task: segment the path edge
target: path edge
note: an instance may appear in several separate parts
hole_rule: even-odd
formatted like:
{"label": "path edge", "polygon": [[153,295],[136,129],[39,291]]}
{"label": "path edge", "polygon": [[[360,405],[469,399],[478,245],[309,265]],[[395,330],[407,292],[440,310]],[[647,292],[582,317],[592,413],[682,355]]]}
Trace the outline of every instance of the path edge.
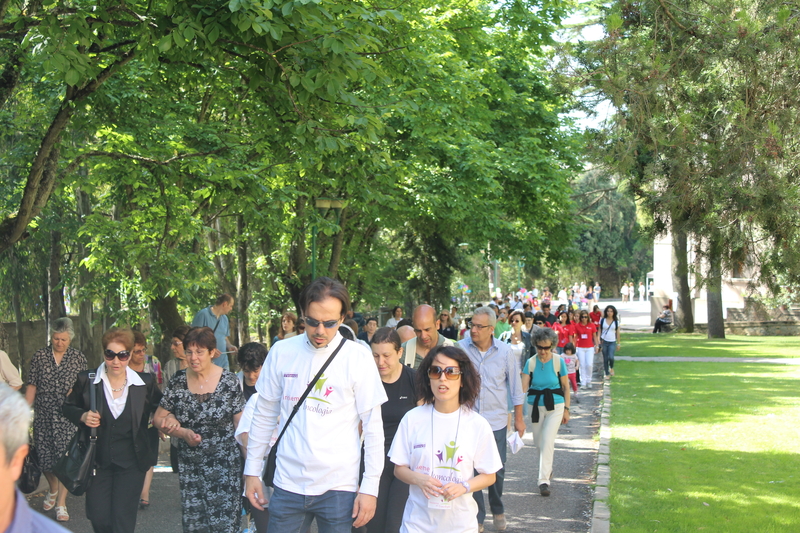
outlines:
{"label": "path edge", "polygon": [[610,451],[609,447],[611,438],[610,419],[612,399],[611,394],[610,381],[604,379],[603,384],[602,408],[600,420],[599,443],[597,455],[597,469],[595,486],[592,505],[591,533],[610,533],[610,510],[608,506],[610,478],[610,472],[609,463]]}

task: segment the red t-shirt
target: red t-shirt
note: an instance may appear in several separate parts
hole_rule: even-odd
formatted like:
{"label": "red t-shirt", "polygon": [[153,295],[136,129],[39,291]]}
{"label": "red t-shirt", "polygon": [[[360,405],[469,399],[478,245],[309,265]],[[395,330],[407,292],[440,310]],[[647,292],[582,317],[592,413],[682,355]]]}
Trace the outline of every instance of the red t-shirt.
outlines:
{"label": "red t-shirt", "polygon": [[581,348],[590,348],[594,347],[593,334],[598,330],[594,323],[590,323],[586,325],[580,324],[574,324],[573,326],[577,341],[576,347]]}
{"label": "red t-shirt", "polygon": [[573,324],[563,325],[559,322],[557,322],[552,327],[558,334],[559,340],[557,346],[563,348],[566,344],[570,342],[569,336],[574,333]]}
{"label": "red t-shirt", "polygon": [[599,327],[600,321],[602,317],[602,313],[598,311],[594,312],[589,313],[590,319],[592,323]]}

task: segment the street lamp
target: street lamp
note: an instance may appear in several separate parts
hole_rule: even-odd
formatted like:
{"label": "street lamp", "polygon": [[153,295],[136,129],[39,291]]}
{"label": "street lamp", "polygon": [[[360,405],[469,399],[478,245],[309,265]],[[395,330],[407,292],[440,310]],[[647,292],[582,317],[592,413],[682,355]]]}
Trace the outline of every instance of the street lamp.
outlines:
{"label": "street lamp", "polygon": [[[345,201],[333,198],[320,197],[315,200],[315,208],[319,214],[320,218],[324,219],[331,208],[336,213],[336,224],[339,225],[342,211],[345,206]],[[318,228],[316,222],[312,227],[312,282],[316,277],[317,249],[317,240]]]}

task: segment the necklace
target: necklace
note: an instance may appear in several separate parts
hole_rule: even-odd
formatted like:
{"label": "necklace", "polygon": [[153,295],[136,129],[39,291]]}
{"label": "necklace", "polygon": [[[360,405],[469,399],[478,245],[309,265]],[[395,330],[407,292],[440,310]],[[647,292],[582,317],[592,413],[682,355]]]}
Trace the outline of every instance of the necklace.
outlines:
{"label": "necklace", "polygon": [[112,388],[111,389],[112,392],[119,392],[125,389],[126,386],[128,382],[127,377],[126,378],[122,386],[121,387],[116,389]]}
{"label": "necklace", "polygon": [[[431,405],[431,467],[430,474],[433,475],[435,467],[434,458],[435,437],[434,436],[434,413],[435,409],[434,405]],[[456,446],[458,441],[458,437],[460,425],[461,412],[462,410],[460,404],[458,410],[458,415],[456,431],[454,440],[452,441],[452,445]],[[453,454],[455,454],[455,450],[457,450],[457,446],[453,450]]]}
{"label": "necklace", "polygon": [[[203,389],[205,385],[209,381],[210,377],[203,382],[199,384],[199,388]],[[199,381],[199,375],[198,377],[198,383]]]}

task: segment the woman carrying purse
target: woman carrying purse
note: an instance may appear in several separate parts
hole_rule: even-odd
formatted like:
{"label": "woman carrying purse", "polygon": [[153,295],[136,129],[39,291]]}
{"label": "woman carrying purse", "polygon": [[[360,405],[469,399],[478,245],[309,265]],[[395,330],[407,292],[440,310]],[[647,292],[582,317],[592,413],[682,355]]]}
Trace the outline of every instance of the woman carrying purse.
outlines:
{"label": "woman carrying purse", "polygon": [[[80,373],[62,409],[64,416],[83,431],[97,427],[96,473],[86,493],[86,514],[96,533],[132,533],[135,528],[139,499],[147,471],[157,462],[158,446],[150,420],[159,404],[162,395],[152,374],[138,373],[127,367],[134,345],[134,336],[130,329],[111,328],[102,337],[105,361],[98,368],[94,379],[89,379],[89,370]],[[96,387],[97,411],[90,410],[90,387]]]}

